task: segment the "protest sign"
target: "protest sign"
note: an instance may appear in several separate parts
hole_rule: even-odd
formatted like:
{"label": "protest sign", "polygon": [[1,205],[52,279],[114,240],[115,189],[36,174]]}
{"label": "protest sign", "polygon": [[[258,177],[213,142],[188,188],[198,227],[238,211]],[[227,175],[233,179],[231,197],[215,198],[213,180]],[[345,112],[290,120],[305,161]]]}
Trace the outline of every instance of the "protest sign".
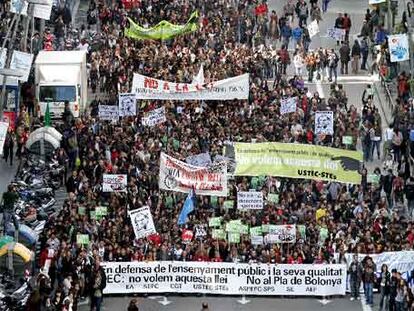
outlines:
{"label": "protest sign", "polygon": [[79,206],[78,209],[78,214],[82,216],[86,214],[86,208],[82,206]]}
{"label": "protest sign", "polygon": [[294,225],[269,225],[268,229],[268,233],[265,237],[265,242],[270,243],[294,243],[296,240],[296,226]]}
{"label": "protest sign", "polygon": [[242,234],[247,234],[245,235],[249,234],[249,227],[250,226],[241,224],[239,227],[239,233]]}
{"label": "protest sign", "polygon": [[10,67],[12,69],[21,71],[23,75],[22,77],[17,77],[17,79],[23,82],[27,82],[28,79],[30,74],[33,59],[34,55],[32,54],[19,51],[14,50],[16,51],[13,51]]}
{"label": "protest sign", "polygon": [[97,206],[95,209],[95,213],[97,217],[103,217],[107,215],[107,206]]}
{"label": "protest sign", "polygon": [[221,229],[213,229],[212,232],[212,238],[214,239],[218,239],[225,240],[226,238],[226,234],[225,230]]}
{"label": "protest sign", "polygon": [[206,167],[212,163],[212,161],[209,153],[206,152],[206,153],[197,154],[197,155],[188,156],[186,159],[186,163],[196,166],[202,167]]}
{"label": "protest sign", "polygon": [[298,229],[300,236],[302,239],[306,239],[306,226],[304,225],[298,225]]}
{"label": "protest sign", "polygon": [[311,22],[307,27],[309,35],[310,38],[314,37],[318,32],[319,34],[319,27],[318,22],[319,21],[315,20]]}
{"label": "protest sign", "polygon": [[0,122],[0,155],[4,154],[3,153],[5,140],[6,140],[7,133],[9,125],[7,122]]}
{"label": "protest sign", "polygon": [[195,238],[198,239],[205,237],[207,234],[206,225],[202,224],[198,224],[194,226],[195,234]]}
{"label": "protest sign", "polygon": [[133,226],[134,232],[137,239],[145,237],[150,235],[156,233],[156,231],[151,213],[149,206],[145,206],[136,210],[128,211],[128,214],[131,220],[131,222]]}
{"label": "protest sign", "polygon": [[145,114],[141,121],[142,121],[142,125],[152,127],[163,123],[166,122],[165,107],[161,107],[150,111]]}
{"label": "protest sign", "polygon": [[256,227],[251,227],[250,230],[250,235],[253,236],[261,236],[262,234],[262,226],[254,226]]}
{"label": "protest sign", "polygon": [[90,241],[89,239],[89,235],[87,234],[77,234],[76,239],[77,244],[82,245],[89,245]]}
{"label": "protest sign", "polygon": [[248,210],[252,210],[263,209],[263,193],[260,191],[240,191],[238,192],[237,193],[237,205],[238,209]]}
{"label": "protest sign", "polygon": [[240,228],[238,228],[242,225],[241,220],[232,220],[232,221],[227,222],[225,227],[227,232],[239,232]]}
{"label": "protest sign", "polygon": [[264,243],[264,241],[263,236],[250,236],[250,240],[253,246],[254,245],[263,245]]}
{"label": "protest sign", "polygon": [[224,200],[223,207],[225,209],[232,209],[234,206],[234,200],[226,200],[225,202]]}
{"label": "protest sign", "polygon": [[193,238],[194,235],[192,230],[184,229],[186,230],[183,230],[181,237],[182,241],[186,243],[190,242]]}
{"label": "protest sign", "polygon": [[234,143],[235,153],[236,167],[234,175],[239,176],[276,176],[292,178],[299,178],[332,181],[356,184],[360,184],[361,178],[359,171],[362,160],[362,152],[313,145],[276,143],[268,142],[266,143]]}
{"label": "protest sign", "polygon": [[269,193],[267,196],[267,201],[272,203],[277,204],[279,203],[279,194],[273,193]]}
{"label": "protest sign", "polygon": [[380,175],[374,174],[367,174],[367,183],[379,184],[380,180]]}
{"label": "protest sign", "polygon": [[334,118],[333,111],[316,111],[315,116],[315,134],[318,135],[323,134],[330,135],[334,134],[334,124],[333,126]]}
{"label": "protest sign", "polygon": [[221,223],[222,217],[213,217],[209,219],[209,227],[220,227],[221,225]]}
{"label": "protest sign", "polygon": [[342,139],[342,143],[346,145],[352,145],[353,141],[353,137],[351,136],[343,136]]}
{"label": "protest sign", "polygon": [[[53,3],[54,2],[50,0],[44,4],[36,4],[38,3],[33,4],[33,17],[39,18],[41,19],[48,20],[50,19]],[[19,0],[13,0],[11,1],[10,12],[11,12],[15,14],[19,14],[20,13],[22,15],[27,16],[28,10],[28,3],[27,1]]]}
{"label": "protest sign", "polygon": [[238,232],[230,232],[232,231],[228,232],[228,241],[229,243],[233,243],[237,244],[240,243],[240,233]]}
{"label": "protest sign", "polygon": [[408,38],[407,34],[397,34],[395,35],[389,35],[388,38],[388,44],[390,52],[390,58],[391,62],[400,62],[404,61],[409,60],[409,47]]}
{"label": "protest sign", "polygon": [[280,110],[280,114],[283,115],[289,113],[295,112],[297,108],[297,101],[298,101],[297,97],[292,97],[290,98],[282,99],[281,102]]}
{"label": "protest sign", "polygon": [[126,192],[127,190],[127,175],[121,174],[103,174],[103,180],[102,191],[105,192]]}
{"label": "protest sign", "polygon": [[201,195],[227,196],[227,168],[226,163],[222,162],[213,164],[208,167],[200,167],[191,165],[176,159],[161,152],[160,162],[159,183],[159,189],[187,193],[192,189],[194,189],[195,193]]}
{"label": "protest sign", "polygon": [[140,74],[134,73],[133,79],[132,92],[135,93],[137,99],[177,100],[221,100],[248,99],[249,93],[249,74],[245,74],[238,76],[201,85],[199,84],[176,83],[154,79]]}
{"label": "protest sign", "polygon": [[131,93],[119,93],[118,98],[119,116],[122,117],[131,116],[135,116],[136,114],[136,103],[135,94]]}
{"label": "protest sign", "polygon": [[117,106],[105,105],[99,105],[98,108],[98,116],[100,120],[117,120],[119,116],[118,113],[118,108]]}
{"label": "protest sign", "polygon": [[369,0],[369,2],[367,2],[371,5],[374,5],[382,3],[384,3],[388,0]]}
{"label": "protest sign", "polygon": [[264,264],[231,263],[203,262],[177,262],[164,261],[160,262],[102,262],[107,278],[107,285],[104,290],[104,294],[153,293],[177,292],[177,288],[181,293],[199,293],[229,295],[287,295],[314,296],[345,295],[346,285],[346,265],[331,264],[327,265],[285,264],[272,265]]}
{"label": "protest sign", "polygon": [[328,28],[327,31],[327,37],[329,37],[338,41],[342,41],[345,36],[345,29],[335,28]]}

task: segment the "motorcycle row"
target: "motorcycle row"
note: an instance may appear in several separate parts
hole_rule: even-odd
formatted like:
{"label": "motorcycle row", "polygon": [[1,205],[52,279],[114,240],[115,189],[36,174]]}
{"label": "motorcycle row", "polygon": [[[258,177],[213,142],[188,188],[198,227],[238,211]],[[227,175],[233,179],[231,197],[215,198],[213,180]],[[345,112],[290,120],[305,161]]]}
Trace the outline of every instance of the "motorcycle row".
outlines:
{"label": "motorcycle row", "polygon": [[[61,206],[57,206],[55,196],[55,190],[59,189],[64,183],[65,167],[52,158],[45,161],[34,155],[28,155],[22,164],[11,184],[17,193],[19,198],[14,207],[14,211],[10,218],[3,217],[3,233],[6,239],[14,240],[18,237],[18,241],[14,241],[22,244],[30,250],[35,250],[36,254],[32,254],[31,264],[24,266],[24,272],[19,273],[10,274],[8,269],[9,265],[7,260],[0,261],[1,269],[5,273],[0,273],[0,311],[7,310],[25,310],[26,303],[32,291],[36,285],[36,280],[31,276],[35,275],[35,265],[33,261],[40,254],[40,247],[39,238],[48,222],[52,221],[58,213]],[[19,233],[15,232],[16,228]]]}

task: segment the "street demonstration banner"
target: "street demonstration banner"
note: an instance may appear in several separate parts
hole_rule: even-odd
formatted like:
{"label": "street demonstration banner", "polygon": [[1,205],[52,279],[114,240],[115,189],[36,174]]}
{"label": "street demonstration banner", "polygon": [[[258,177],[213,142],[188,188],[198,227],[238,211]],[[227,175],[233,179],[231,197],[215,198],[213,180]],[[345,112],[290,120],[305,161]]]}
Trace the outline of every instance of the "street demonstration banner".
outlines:
{"label": "street demonstration banner", "polygon": [[390,58],[391,62],[400,62],[404,61],[409,60],[409,49],[408,38],[407,34],[398,34],[396,35],[389,35],[388,37],[388,41],[390,53]]}
{"label": "street demonstration banner", "polygon": [[105,192],[126,192],[127,190],[127,175],[119,174],[103,174],[103,187],[102,191]]}
{"label": "street demonstration banner", "polygon": [[131,93],[121,93],[118,95],[119,103],[119,116],[122,117],[131,116],[135,116],[136,114],[136,101],[135,94]]}
{"label": "street demonstration banner", "polygon": [[159,185],[159,189],[187,193],[194,188],[196,194],[202,195],[227,196],[227,166],[225,162],[215,163],[208,167],[202,167],[194,166],[178,160],[164,153],[161,153],[160,162]]}
{"label": "street demonstration banner", "polygon": [[145,114],[141,121],[142,125],[152,127],[163,123],[166,122],[165,107],[163,107],[152,110]]}
{"label": "street demonstration banner", "polygon": [[[281,243],[294,243],[296,240],[296,226],[294,225],[268,225],[267,229],[269,233],[264,237],[264,243],[266,244]],[[262,226],[262,232],[263,230],[263,224]]]}
{"label": "street demonstration banner", "polygon": [[[371,257],[373,261],[376,265],[377,273],[381,273],[381,267],[384,263],[388,266],[388,270],[397,269],[397,271],[403,274],[408,272],[409,273],[414,270],[414,251],[398,251],[396,252],[386,252],[378,254],[359,254],[357,259],[361,262],[367,256]],[[353,253],[346,253],[345,256],[348,266],[352,263],[353,259]],[[339,257],[339,253],[335,253],[335,258],[338,259]]]}
{"label": "street demonstration banner", "polygon": [[207,152],[205,153],[198,154],[196,155],[188,156],[185,161],[187,163],[195,166],[204,167],[211,165],[212,161],[209,153]]}
{"label": "street demonstration banner", "polygon": [[346,265],[333,264],[329,265],[280,264],[276,265],[262,264],[199,262],[177,262],[163,261],[161,262],[107,262],[101,263],[107,275],[107,284],[103,294],[152,293],[165,293],[169,292],[214,294],[227,295],[287,295],[314,296],[345,295],[346,285]]}
{"label": "street demonstration banner", "polygon": [[160,22],[155,26],[150,28],[146,28],[142,27],[135,23],[132,19],[128,18],[130,24],[129,28],[125,29],[125,36],[134,39],[143,40],[147,39],[158,40],[166,40],[174,37],[180,35],[196,31],[198,28],[198,19],[199,15],[197,10],[191,14],[189,19],[186,24],[182,25],[175,25],[169,22],[164,20]]}
{"label": "street demonstration banner", "polygon": [[135,93],[137,99],[177,100],[223,100],[248,99],[249,93],[249,74],[245,74],[230,78],[205,84],[201,84],[195,83],[191,84],[185,83],[175,83],[151,78],[140,74],[134,73],[131,93]]}
{"label": "street demonstration banner", "polygon": [[252,210],[263,209],[263,193],[260,191],[239,191],[241,192],[237,192],[237,205],[238,209],[247,210]]}
{"label": "street demonstration banner", "polygon": [[338,41],[341,41],[344,37],[346,32],[345,29],[335,28],[328,28],[327,31],[327,36]]}
{"label": "street demonstration banner", "polygon": [[149,206],[145,206],[136,210],[128,211],[128,214],[131,220],[131,222],[133,226],[134,232],[137,239],[145,237],[152,234],[156,233],[156,231],[151,213]]}
{"label": "street demonstration banner", "polygon": [[98,116],[100,120],[117,120],[118,118],[118,108],[117,106],[105,105],[99,105],[98,108]]}
{"label": "street demonstration banner", "polygon": [[297,178],[332,181],[355,184],[360,184],[361,180],[361,176],[359,173],[360,164],[362,161],[362,153],[357,151],[353,151],[314,145],[279,143],[234,143],[236,165],[235,176],[276,176],[292,178]]}

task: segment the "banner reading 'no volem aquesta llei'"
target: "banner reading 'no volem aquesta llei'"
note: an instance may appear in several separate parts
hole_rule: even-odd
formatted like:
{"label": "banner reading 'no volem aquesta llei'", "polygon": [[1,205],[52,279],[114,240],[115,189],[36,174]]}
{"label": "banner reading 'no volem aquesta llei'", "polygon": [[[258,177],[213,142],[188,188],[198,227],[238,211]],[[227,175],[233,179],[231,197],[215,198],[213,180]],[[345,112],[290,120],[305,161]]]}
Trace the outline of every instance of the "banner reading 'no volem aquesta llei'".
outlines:
{"label": "banner reading 'no volem aquesta llei'", "polygon": [[359,171],[362,160],[362,155],[360,152],[313,145],[277,143],[234,143],[236,166],[235,175],[242,176],[275,176],[331,181],[355,184],[360,184],[361,178]]}

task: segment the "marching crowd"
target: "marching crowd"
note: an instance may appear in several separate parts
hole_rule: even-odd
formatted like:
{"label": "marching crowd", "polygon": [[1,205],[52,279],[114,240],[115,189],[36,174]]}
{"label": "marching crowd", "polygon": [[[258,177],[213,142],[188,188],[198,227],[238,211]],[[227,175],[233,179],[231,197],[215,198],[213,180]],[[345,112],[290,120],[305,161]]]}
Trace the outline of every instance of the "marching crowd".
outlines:
{"label": "marching crowd", "polygon": [[[309,0],[288,1],[282,12],[269,12],[266,1],[171,1],[167,4],[161,1],[112,2],[91,0],[88,12],[88,26],[83,28],[81,46],[88,50],[90,86],[93,92],[107,93],[113,103],[118,93],[130,91],[132,73],[137,72],[157,79],[189,83],[202,64],[206,83],[250,72],[250,95],[248,101],[208,102],[140,101],[137,117],[125,117],[116,123],[98,120],[99,98],[92,102],[90,113],[76,120],[69,116],[59,129],[63,135],[62,146],[54,155],[61,164],[68,163],[69,173],[65,181],[68,197],[59,215],[49,221],[43,236],[37,288],[29,301],[30,310],[77,310],[78,302],[89,296],[92,309],[100,310],[106,278],[100,263],[106,261],[155,261],[160,260],[265,263],[348,263],[352,298],[359,299],[359,285],[363,282],[367,304],[373,304],[372,288],[379,287],[381,310],[414,310],[413,275],[404,276],[383,266],[380,276],[375,274],[376,268],[371,258],[347,260],[345,253],[374,254],[389,251],[414,250],[414,153],[413,104],[407,91],[402,88],[393,124],[384,127],[370,87],[363,92],[363,110],[350,101],[342,85],[337,82],[337,73],[348,74],[350,61],[352,72],[390,67],[380,10],[367,11],[360,39],[351,44],[349,34],[352,24],[348,14],[338,15],[334,26],[345,31],[337,51],[321,49],[309,53],[310,38],[306,25],[313,21],[321,22],[329,1]],[[361,144],[365,163],[379,157],[384,163],[371,174],[366,167],[361,168],[362,182],[358,185],[265,176],[231,178],[228,197],[197,196],[196,208],[184,227],[176,224],[185,199],[183,194],[161,191],[158,186],[159,156],[161,151],[183,161],[188,156],[208,152],[212,158],[223,154],[223,147],[230,142],[277,142],[311,144],[356,150]],[[224,239],[214,239],[207,219],[219,216],[226,222],[238,219],[251,227],[269,224],[296,224],[298,229],[296,243],[252,245],[248,235],[242,235],[240,243],[230,243]],[[182,25],[195,9],[201,10],[200,28],[197,32],[162,42],[148,41],[133,41],[124,37],[123,31],[127,24],[127,15],[141,25],[153,25],[163,20]],[[262,211],[242,211],[224,204],[225,199],[236,201],[237,191],[260,190],[266,199],[271,194],[279,194],[279,201],[266,200]],[[136,240],[127,212],[143,206],[150,207],[158,234]],[[335,120],[334,135],[318,135],[314,133],[315,111],[333,110]],[[102,177],[107,173],[128,175],[127,193],[102,193]],[[154,128],[142,126],[140,121],[144,113],[161,106],[166,108],[166,122]],[[316,79],[332,81],[331,90],[325,99],[308,90],[302,77],[306,72],[308,81]],[[297,97],[297,112],[280,115],[280,99]],[[102,39],[98,49],[89,48],[86,37],[93,27],[98,30]],[[182,241],[183,230],[202,226],[206,231],[190,241]],[[369,67],[367,62],[372,42],[382,45]],[[88,234],[89,243],[81,245],[75,242],[78,234]],[[96,217],[97,206],[107,206],[107,214]],[[293,78],[286,74],[291,63],[296,70]],[[352,137],[350,143],[345,143],[344,137]]]}

